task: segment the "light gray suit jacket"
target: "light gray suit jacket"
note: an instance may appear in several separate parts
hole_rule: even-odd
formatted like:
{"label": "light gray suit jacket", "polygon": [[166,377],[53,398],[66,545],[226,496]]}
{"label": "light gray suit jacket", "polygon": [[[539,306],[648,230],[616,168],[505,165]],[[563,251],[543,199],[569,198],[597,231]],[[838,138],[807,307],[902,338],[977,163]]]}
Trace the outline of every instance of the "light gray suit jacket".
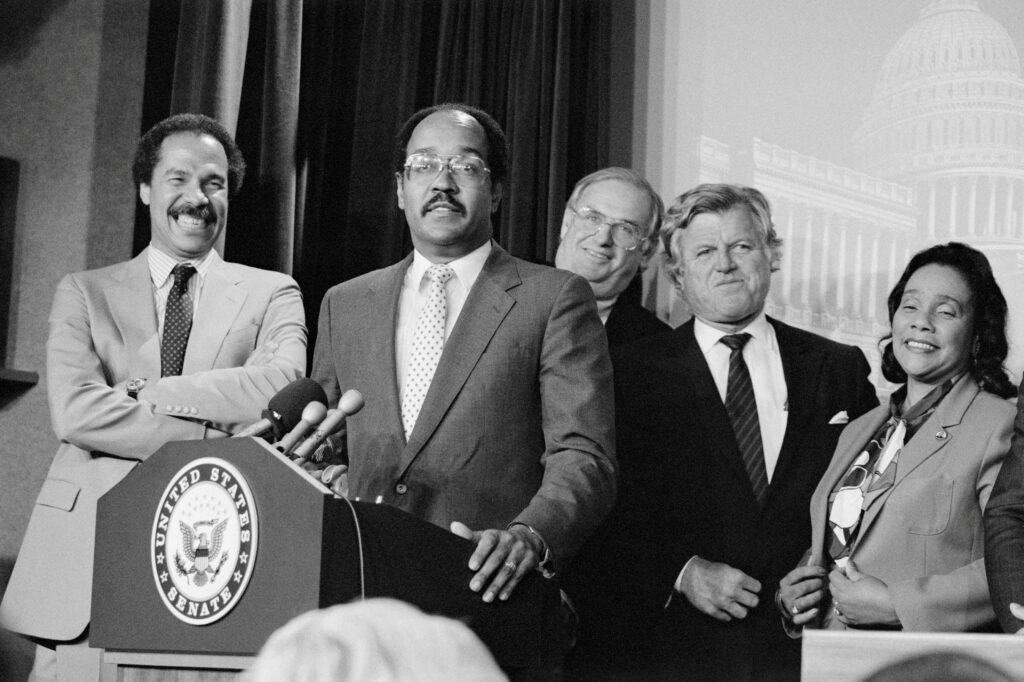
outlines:
{"label": "light gray suit jacket", "polygon": [[[958,381],[899,454],[894,485],[867,494],[865,511],[851,557],[859,570],[885,582],[904,631],[967,631],[991,624],[995,619],[985,575],[983,513],[1002,462],[1009,448],[1015,408],[1007,401],[981,390],[973,379],[967,376]],[[808,560],[824,566],[828,495],[881,424],[889,417],[889,405],[883,405],[850,423],[842,433],[832,460],[811,499],[812,546]],[[838,619],[829,618],[824,626],[835,629],[846,628]],[[827,601],[820,610],[829,616],[833,613]]]}
{"label": "light gray suit jacket", "polygon": [[[304,373],[307,338],[300,292],[292,277],[215,259],[207,273],[186,351],[182,376],[160,378],[160,344],[152,284],[145,250],[133,260],[108,267],[66,276],[58,286],[50,317],[50,334],[47,346],[47,388],[52,421],[61,443],[38,497],[0,611],[0,623],[8,629],[42,639],[66,641],[79,637],[89,622],[97,499],[166,442],[220,436],[256,419],[273,394]],[[132,376],[150,379],[137,401],[129,398],[119,385]]]}
{"label": "light gray suit jacket", "polygon": [[612,507],[616,488],[611,371],[605,332],[597,315],[592,292],[586,281],[573,274],[515,259],[495,243],[449,337],[409,442],[404,438],[396,374],[395,329],[400,291],[412,255],[395,265],[337,285],[326,294],[320,313],[312,376],[324,386],[333,405],[343,390],[358,389],[366,396],[366,408],[347,421],[350,495],[394,505],[447,529],[455,519],[476,530],[501,527],[518,520],[538,530],[559,563],[572,556]]}

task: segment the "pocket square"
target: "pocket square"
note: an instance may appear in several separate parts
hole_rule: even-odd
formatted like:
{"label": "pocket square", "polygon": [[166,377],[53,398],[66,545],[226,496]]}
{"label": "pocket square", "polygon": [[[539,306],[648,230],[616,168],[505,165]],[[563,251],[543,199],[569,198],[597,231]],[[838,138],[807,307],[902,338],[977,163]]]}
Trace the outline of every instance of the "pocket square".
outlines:
{"label": "pocket square", "polygon": [[849,418],[848,414],[846,410],[842,410],[834,415],[828,422],[830,424],[845,424],[849,423]]}

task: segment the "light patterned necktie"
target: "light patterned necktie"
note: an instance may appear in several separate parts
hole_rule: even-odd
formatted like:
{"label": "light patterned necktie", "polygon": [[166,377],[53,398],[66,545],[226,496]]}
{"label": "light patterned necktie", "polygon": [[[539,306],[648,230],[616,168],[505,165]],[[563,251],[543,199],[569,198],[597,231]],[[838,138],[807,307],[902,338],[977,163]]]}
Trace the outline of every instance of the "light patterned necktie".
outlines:
{"label": "light patterned necktie", "polygon": [[763,507],[768,494],[769,484],[766,473],[757,407],[749,371],[742,355],[743,347],[752,336],[746,333],[723,336],[720,341],[731,349],[725,406],[759,507]]}
{"label": "light patterned necktie", "polygon": [[168,296],[165,311],[164,326],[161,344],[161,376],[177,376],[181,374],[187,344],[192,324],[192,315],[191,302],[187,294],[188,280],[197,272],[191,264],[182,263],[175,266],[172,271],[174,282]]}
{"label": "light patterned necktie", "polygon": [[447,303],[445,293],[445,285],[455,274],[453,269],[445,264],[435,264],[428,269],[425,275],[429,282],[426,299],[418,317],[414,335],[410,362],[403,386],[401,404],[402,419],[406,438],[411,434],[442,353],[447,315]]}

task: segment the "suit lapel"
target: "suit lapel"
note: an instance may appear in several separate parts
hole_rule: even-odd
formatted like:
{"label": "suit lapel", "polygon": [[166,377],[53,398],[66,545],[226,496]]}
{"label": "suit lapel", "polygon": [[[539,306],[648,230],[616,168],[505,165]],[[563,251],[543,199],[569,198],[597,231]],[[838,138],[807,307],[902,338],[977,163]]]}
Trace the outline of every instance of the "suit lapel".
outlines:
{"label": "suit lapel", "polygon": [[[363,355],[368,366],[366,377],[390,377],[382,387],[387,429],[398,434],[398,439],[403,439],[404,427],[402,423],[400,399],[398,384],[395,339],[400,295],[406,273],[414,258],[411,251],[407,257],[384,272],[384,276],[369,284],[364,301],[364,313],[357,322],[364,331],[363,335],[368,345]],[[391,311],[390,315],[382,314],[383,311]]]}
{"label": "suit lapel", "polygon": [[911,440],[901,451],[896,462],[896,470],[893,484],[887,488],[871,492],[865,498],[865,510],[857,540],[858,544],[865,537],[887,500],[917,467],[949,444],[955,437],[955,427],[961,423],[964,414],[979,391],[978,385],[968,375],[961,378],[946,397],[940,402],[935,411],[921,426]]}
{"label": "suit lapel", "polygon": [[232,267],[217,258],[208,271],[204,282],[198,305],[193,317],[193,323],[188,342],[182,372],[185,375],[212,369],[225,338],[232,327],[247,297],[245,289],[238,285],[241,279]]}
{"label": "suit lapel", "polygon": [[818,488],[821,492],[812,497],[811,519],[812,523],[812,546],[817,548],[817,555],[821,555],[825,548],[820,544],[825,539],[827,524],[829,495],[849,469],[853,461],[864,449],[868,441],[881,424],[889,418],[889,410],[887,405],[874,409],[858,421],[850,425],[840,437],[840,441],[827,469],[818,484]]}
{"label": "suit lapel", "polygon": [[[821,350],[803,343],[798,336],[792,334],[789,328],[773,319],[767,318],[775,331],[781,357],[786,384],[788,413],[785,432],[772,480],[779,481],[784,480],[792,467],[800,465],[799,458],[803,451],[803,442],[809,430],[815,426],[812,422],[815,407],[813,399],[817,392],[824,357]],[[773,496],[769,490],[769,500]]]}
{"label": "suit lapel", "polygon": [[516,300],[507,292],[522,283],[513,258],[496,244],[492,244],[492,251],[468,296],[443,352],[410,438],[402,454],[401,466],[403,474],[422,450],[472,372],[490,341],[514,305]]}
{"label": "suit lapel", "polygon": [[686,370],[684,374],[690,382],[694,395],[693,403],[697,413],[696,417],[705,426],[714,450],[724,459],[727,465],[749,491],[751,500],[754,501],[753,489],[729,419],[716,384],[707,363],[694,334],[694,325],[692,320],[680,327],[677,333],[681,339],[682,363]]}
{"label": "suit lapel", "polygon": [[[130,375],[134,377],[159,378],[161,373],[159,339],[157,331],[157,319],[147,253],[145,249],[115,274],[115,281],[104,293],[115,324],[123,336],[125,346],[130,354]],[[148,315],[139,313],[148,310]]]}

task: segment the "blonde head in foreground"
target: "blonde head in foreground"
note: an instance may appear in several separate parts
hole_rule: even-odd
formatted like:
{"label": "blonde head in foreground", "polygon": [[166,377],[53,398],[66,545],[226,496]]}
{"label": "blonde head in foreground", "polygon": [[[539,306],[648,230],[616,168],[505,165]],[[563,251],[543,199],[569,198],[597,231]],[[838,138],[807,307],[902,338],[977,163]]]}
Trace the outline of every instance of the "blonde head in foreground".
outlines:
{"label": "blonde head in foreground", "polygon": [[308,612],[296,617],[273,633],[262,648],[253,666],[250,679],[254,682],[316,682],[356,680],[370,682],[385,682],[407,680],[507,680],[488,650],[470,629],[459,621],[440,616],[427,615],[415,607],[397,600],[378,598]]}

